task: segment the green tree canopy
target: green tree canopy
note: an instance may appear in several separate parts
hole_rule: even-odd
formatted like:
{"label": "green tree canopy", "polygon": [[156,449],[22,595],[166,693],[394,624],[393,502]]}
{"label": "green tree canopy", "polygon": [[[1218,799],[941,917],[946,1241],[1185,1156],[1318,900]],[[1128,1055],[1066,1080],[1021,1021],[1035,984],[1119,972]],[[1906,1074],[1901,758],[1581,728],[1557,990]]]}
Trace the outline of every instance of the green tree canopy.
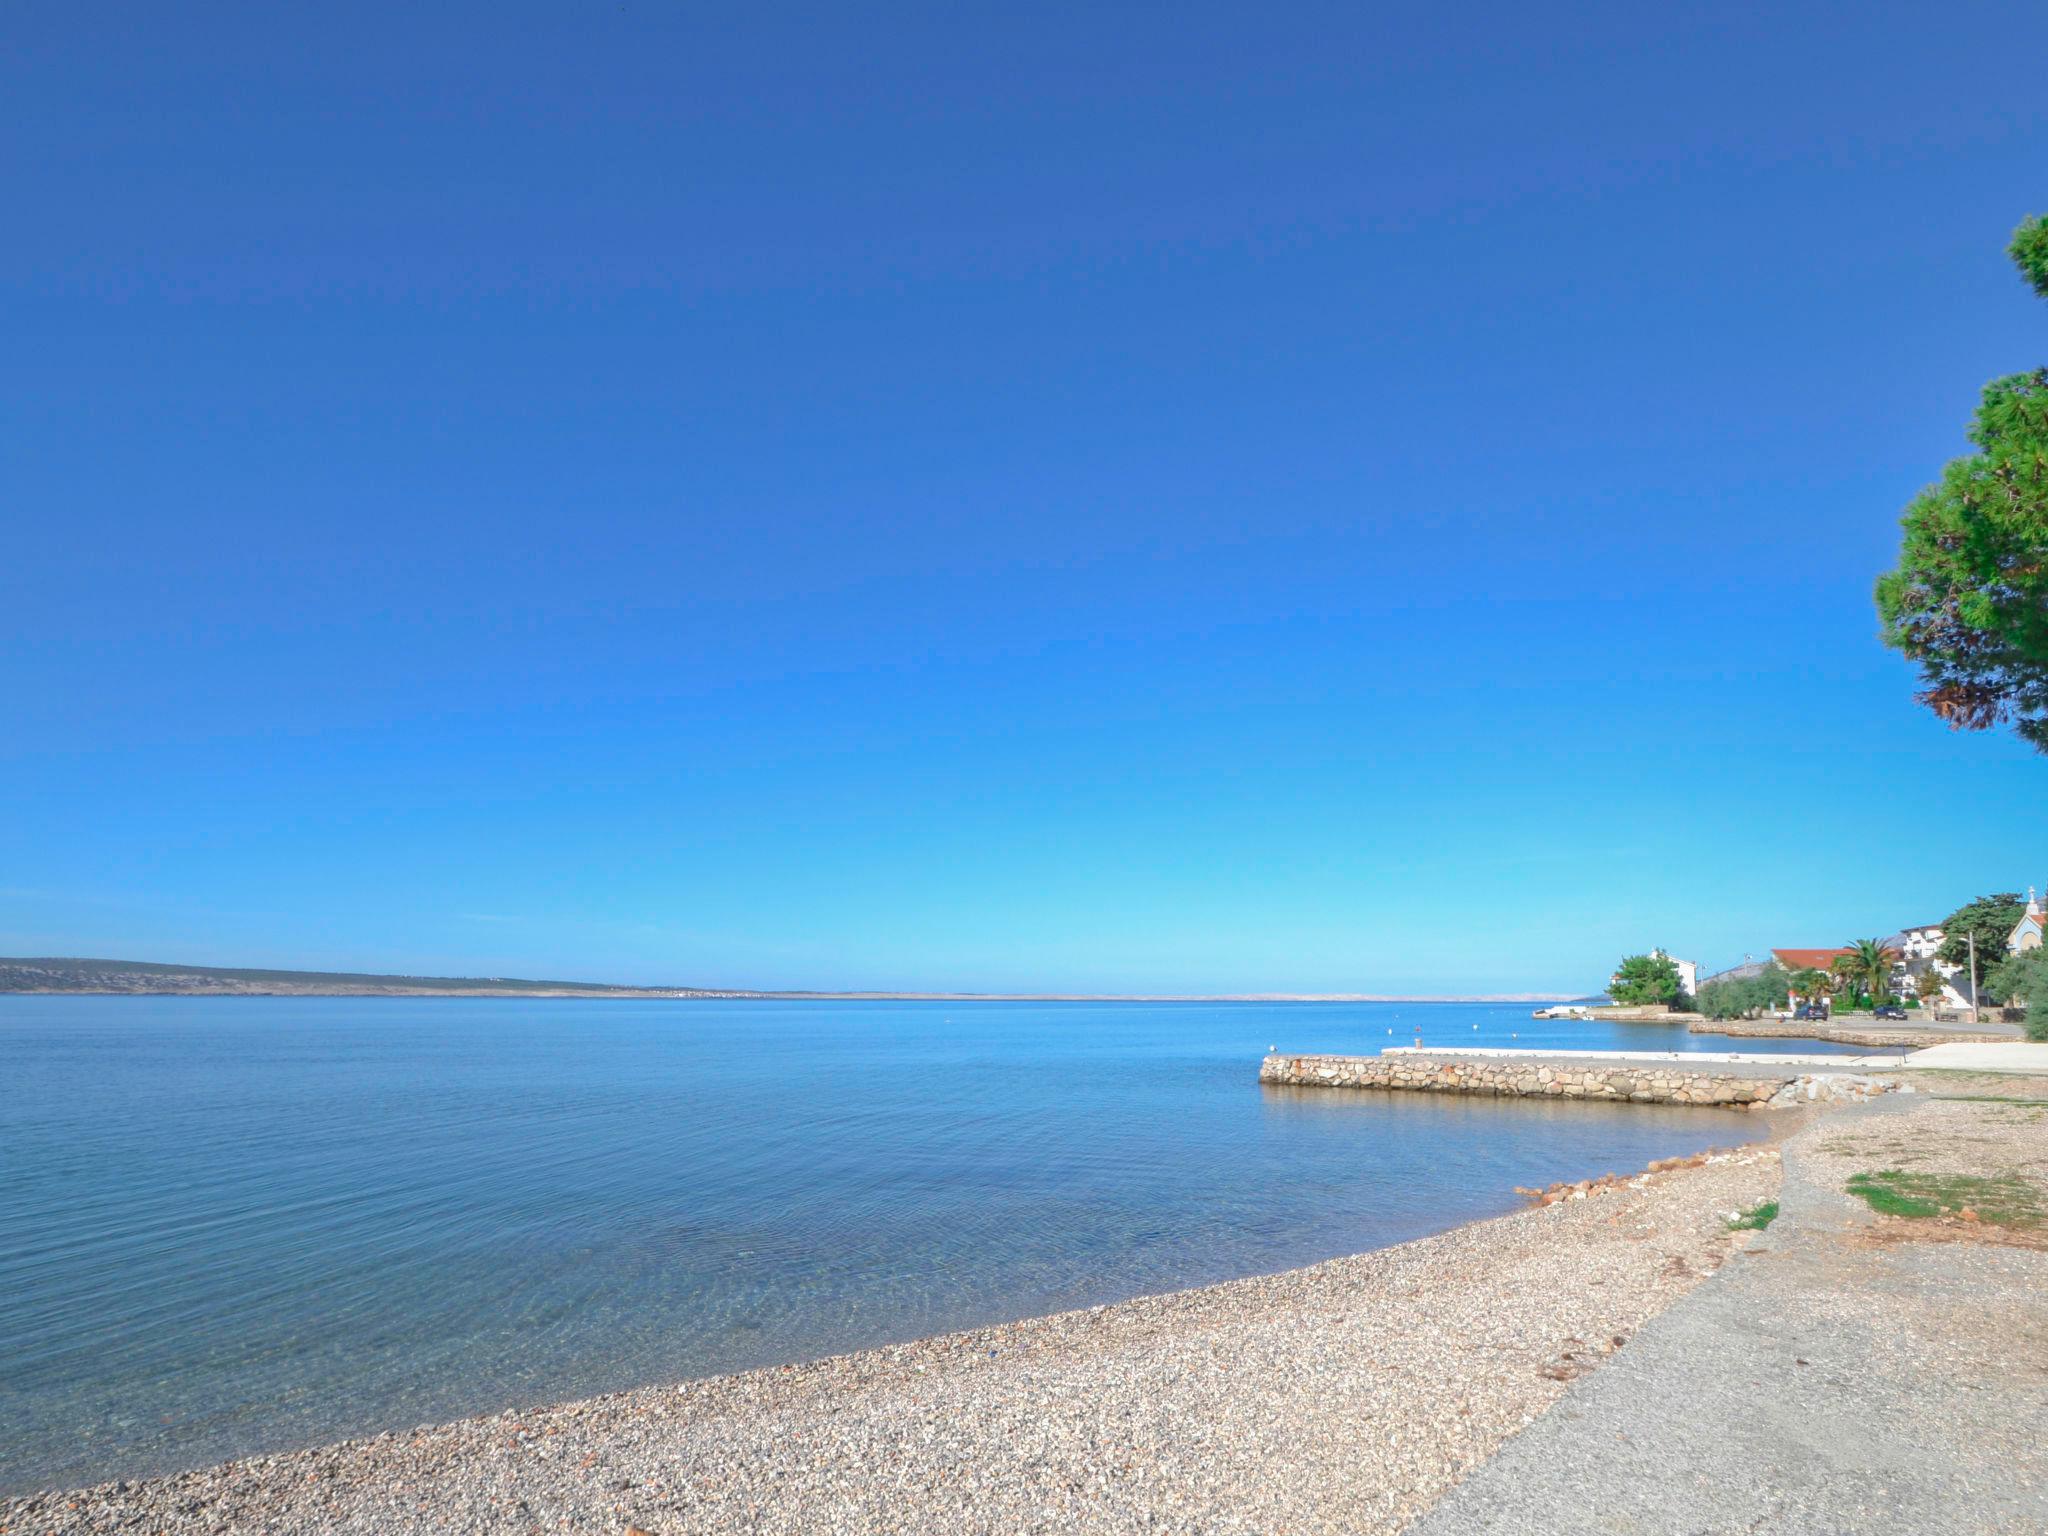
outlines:
{"label": "green tree canopy", "polygon": [[2038,216],[2023,221],[2014,235],[2008,249],[2016,264],[2037,295],[2048,300],[2048,216]]}
{"label": "green tree canopy", "polygon": [[[1967,437],[1978,451],[1950,462],[1939,481],[1921,492],[1905,510],[1899,564],[1877,582],[1876,597],[1885,641],[1919,664],[1925,686],[1918,698],[1956,728],[1986,729],[2010,719],[2021,736],[2048,753],[2048,368],[1998,379],[1987,385]],[[2048,215],[2023,221],[2008,250],[2031,287],[2048,299]]]}
{"label": "green tree canopy", "polygon": [[1708,982],[1701,987],[1698,1002],[1699,1011],[1711,1018],[1724,1019],[1746,1017],[1785,1005],[1788,993],[1788,976],[1784,969],[1774,961],[1769,963],[1755,976]]}
{"label": "green tree canopy", "polygon": [[1643,954],[1625,957],[1607,991],[1616,1003],[1628,1005],[1670,1005],[1682,991],[1678,969],[1674,961],[1663,954]]}
{"label": "green tree canopy", "polygon": [[1767,963],[1757,977],[1752,978],[1753,995],[1759,1009],[1779,1008],[1788,1004],[1790,991],[1788,971],[1774,960]]}
{"label": "green tree canopy", "polygon": [[2024,903],[2017,893],[2006,892],[1981,897],[1952,913],[1943,923],[1944,939],[1936,954],[1944,964],[1967,966],[1969,961],[1969,935],[1975,933],[1979,972],[1986,975],[2006,952],[2005,946],[2013,928],[2024,914]]}
{"label": "green tree canopy", "polygon": [[2008,1003],[2023,1007],[2027,1010],[2030,1035],[2037,1039],[2048,1037],[2048,1004],[2048,948],[2035,948],[2016,955],[2008,955],[1988,971],[1985,980],[1985,992]]}
{"label": "green tree canopy", "polygon": [[1708,982],[1702,985],[1697,998],[1697,1011],[1710,1019],[1726,1019],[1746,1016],[1749,1011],[1738,994],[1744,984],[1741,980]]}
{"label": "green tree canopy", "polygon": [[2036,948],[2016,954],[2007,955],[1986,974],[1986,990],[2003,1000],[2029,1006],[2039,1004],[2048,1005],[2048,948]]}

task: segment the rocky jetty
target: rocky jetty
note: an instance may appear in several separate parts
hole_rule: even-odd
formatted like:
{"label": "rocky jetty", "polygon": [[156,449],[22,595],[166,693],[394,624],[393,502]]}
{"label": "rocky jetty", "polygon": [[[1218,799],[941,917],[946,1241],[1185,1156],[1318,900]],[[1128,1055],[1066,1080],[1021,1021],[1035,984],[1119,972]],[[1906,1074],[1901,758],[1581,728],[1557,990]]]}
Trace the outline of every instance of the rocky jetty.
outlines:
{"label": "rocky jetty", "polygon": [[1263,1059],[1259,1081],[1278,1085],[1455,1093],[1515,1097],[1544,1097],[1746,1108],[1768,1101],[1797,1080],[1797,1074],[1762,1076],[1695,1071],[1661,1064],[1614,1064],[1565,1058],[1442,1056],[1404,1052],[1372,1057],[1273,1054]]}

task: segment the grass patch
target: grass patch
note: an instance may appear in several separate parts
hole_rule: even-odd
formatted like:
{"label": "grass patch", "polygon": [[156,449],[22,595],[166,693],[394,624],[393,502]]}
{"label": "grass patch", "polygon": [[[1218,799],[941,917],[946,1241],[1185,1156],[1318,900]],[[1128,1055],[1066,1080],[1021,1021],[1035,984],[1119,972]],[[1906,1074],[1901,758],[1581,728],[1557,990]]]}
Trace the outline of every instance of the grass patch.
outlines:
{"label": "grass patch", "polygon": [[1727,1221],[1729,1231],[1765,1230],[1779,1214],[1779,1202],[1774,1200],[1761,1203],[1748,1211]]}
{"label": "grass patch", "polygon": [[2048,1105],[2034,1103],[1991,1101],[1983,1117],[1986,1124],[1996,1127],[2039,1124],[2048,1118]]}
{"label": "grass patch", "polygon": [[1885,1158],[1896,1167],[1903,1167],[1917,1161],[1922,1153],[1914,1144],[1867,1137],[1855,1138],[1840,1138],[1822,1143],[1822,1150],[1836,1156],[1863,1158]]}
{"label": "grass patch", "polygon": [[2011,1174],[1992,1178],[1912,1173],[1894,1169],[1878,1172],[1858,1173],[1847,1181],[1848,1192],[1865,1200],[1878,1214],[1917,1219],[1953,1214],[1969,1208],[1983,1222],[2018,1228],[2036,1228],[2048,1220],[2048,1207],[2040,1190],[2026,1180]]}

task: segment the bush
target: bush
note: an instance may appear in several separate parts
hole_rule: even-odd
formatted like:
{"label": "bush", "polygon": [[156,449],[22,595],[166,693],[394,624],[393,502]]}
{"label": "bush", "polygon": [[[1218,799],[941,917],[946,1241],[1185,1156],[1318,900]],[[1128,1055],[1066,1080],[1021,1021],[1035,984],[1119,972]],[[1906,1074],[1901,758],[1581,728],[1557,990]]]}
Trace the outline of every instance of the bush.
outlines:
{"label": "bush", "polygon": [[[1983,993],[1988,997],[2002,1000],[2012,1006],[2027,1007],[2027,1027],[2032,1031],[2036,1017],[2048,1017],[2048,949],[2037,948],[2007,958],[1994,965],[1984,977]],[[2030,1038],[2045,1038],[2030,1033]]]}
{"label": "bush", "polygon": [[1758,976],[1731,980],[1711,981],[1701,987],[1694,1006],[1695,1010],[1713,1019],[1732,1019],[1760,1013],[1784,1006],[1787,998],[1787,977],[1782,968],[1771,962]]}

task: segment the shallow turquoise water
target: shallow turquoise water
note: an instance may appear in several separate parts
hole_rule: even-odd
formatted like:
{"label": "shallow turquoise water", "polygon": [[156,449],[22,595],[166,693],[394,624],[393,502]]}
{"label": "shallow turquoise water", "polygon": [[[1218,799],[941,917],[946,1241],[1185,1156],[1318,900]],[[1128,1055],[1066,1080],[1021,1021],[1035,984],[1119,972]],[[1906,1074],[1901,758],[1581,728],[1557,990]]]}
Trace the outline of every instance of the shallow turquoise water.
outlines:
{"label": "shallow turquoise water", "polygon": [[0,1491],[102,1480],[536,1401],[782,1361],[1281,1268],[1411,1238],[1515,1206],[1510,1186],[1638,1167],[1652,1158],[1753,1136],[1752,1122],[1715,1111],[1261,1089],[1255,1067],[1265,1048],[1346,1051],[1406,1042],[1725,1050],[1732,1042],[1657,1027],[1535,1024],[1526,1005],[963,1004],[0,997]]}

